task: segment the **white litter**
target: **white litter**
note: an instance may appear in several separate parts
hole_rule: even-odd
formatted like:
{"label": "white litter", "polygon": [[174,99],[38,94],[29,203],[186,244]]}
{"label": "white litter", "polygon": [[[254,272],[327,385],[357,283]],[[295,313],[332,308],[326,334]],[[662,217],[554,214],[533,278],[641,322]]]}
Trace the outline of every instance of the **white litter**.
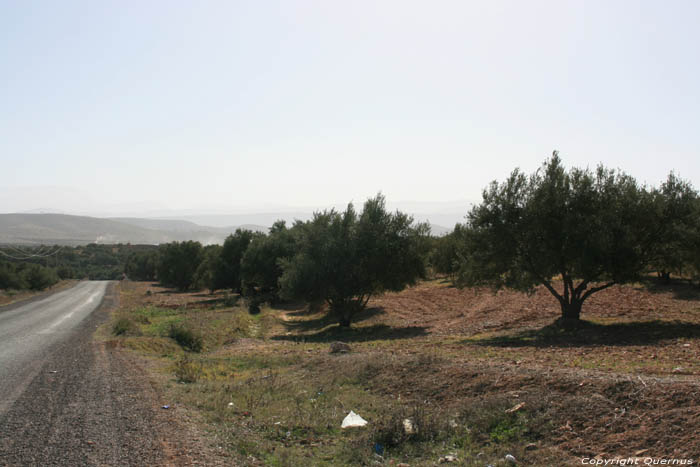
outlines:
{"label": "white litter", "polygon": [[344,419],[340,428],[360,427],[365,426],[368,422],[360,416],[352,411],[344,418]]}

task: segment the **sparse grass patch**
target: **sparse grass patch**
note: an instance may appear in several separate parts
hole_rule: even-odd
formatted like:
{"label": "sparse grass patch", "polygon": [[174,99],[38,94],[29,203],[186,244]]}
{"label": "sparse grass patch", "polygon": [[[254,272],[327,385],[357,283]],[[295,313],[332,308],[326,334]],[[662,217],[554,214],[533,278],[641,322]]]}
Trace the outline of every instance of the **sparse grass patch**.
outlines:
{"label": "sparse grass patch", "polygon": [[174,373],[178,381],[184,383],[193,383],[197,382],[202,374],[202,366],[201,362],[196,362],[185,352],[181,357],[177,359],[174,365]]}
{"label": "sparse grass patch", "polygon": [[182,350],[172,339],[162,337],[142,336],[137,337],[126,337],[123,342],[124,347],[134,350],[142,354],[162,357],[167,358],[172,358]]}

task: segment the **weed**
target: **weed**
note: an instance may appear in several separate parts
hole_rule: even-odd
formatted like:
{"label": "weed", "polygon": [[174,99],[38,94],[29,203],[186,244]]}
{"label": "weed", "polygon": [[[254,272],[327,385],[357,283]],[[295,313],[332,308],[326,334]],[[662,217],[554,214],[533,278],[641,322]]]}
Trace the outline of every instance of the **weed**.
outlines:
{"label": "weed", "polygon": [[183,354],[176,362],[174,372],[178,381],[184,383],[194,383],[198,381],[202,374],[202,363],[196,363],[190,358],[188,354]]}
{"label": "weed", "polygon": [[397,447],[406,443],[427,442],[434,441],[443,438],[451,430],[439,411],[431,411],[422,404],[408,409],[400,409],[396,411],[386,420],[380,423],[374,431],[373,436],[373,441],[387,447]]}
{"label": "weed", "polygon": [[120,317],[114,324],[112,328],[112,332],[114,336],[130,335],[134,335],[138,334],[138,328],[136,324],[130,319],[125,317]]}
{"label": "weed", "polygon": [[173,323],[170,327],[168,336],[175,340],[180,346],[187,350],[194,352],[201,352],[203,344],[203,339],[201,334],[186,326],[180,323]]}

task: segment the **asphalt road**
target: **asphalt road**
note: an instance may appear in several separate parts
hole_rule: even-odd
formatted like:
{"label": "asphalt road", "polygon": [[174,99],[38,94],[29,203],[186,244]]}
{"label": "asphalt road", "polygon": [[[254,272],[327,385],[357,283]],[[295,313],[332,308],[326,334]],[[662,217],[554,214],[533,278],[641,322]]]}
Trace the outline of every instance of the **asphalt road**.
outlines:
{"label": "asphalt road", "polygon": [[108,283],[107,281],[82,282],[71,288],[39,300],[22,303],[0,309],[0,415],[3,414],[36,375],[54,345],[67,337],[81,321],[98,308],[104,296]]}
{"label": "asphalt road", "polygon": [[81,282],[73,288],[44,297],[0,308],[0,466],[100,466],[183,465],[189,457],[179,455],[182,449],[179,443],[168,441],[178,436],[170,411],[160,410],[159,394],[155,393],[141,368],[107,341],[93,339],[95,330],[109,319],[110,311],[119,305],[118,285],[113,282]]}

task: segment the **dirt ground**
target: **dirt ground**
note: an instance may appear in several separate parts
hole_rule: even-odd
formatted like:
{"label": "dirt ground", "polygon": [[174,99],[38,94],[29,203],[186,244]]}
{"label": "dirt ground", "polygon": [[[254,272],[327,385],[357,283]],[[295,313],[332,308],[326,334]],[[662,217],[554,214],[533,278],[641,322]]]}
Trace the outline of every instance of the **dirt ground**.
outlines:
{"label": "dirt ground", "polygon": [[[232,340],[218,349],[212,349],[211,355],[301,355],[305,361],[296,370],[307,378],[318,378],[361,363],[364,374],[370,369],[365,389],[378,397],[438,407],[442,413],[457,412],[465,407],[497,401],[505,407],[522,405],[520,410],[537,415],[536,420],[547,425],[518,452],[522,465],[555,465],[551,459],[580,466],[582,457],[605,459],[634,456],[657,459],[693,459],[697,466],[700,447],[700,289],[684,284],[663,285],[655,282],[613,287],[594,295],[584,306],[582,317],[588,323],[577,331],[565,332],[549,325],[560,315],[556,300],[542,287],[532,295],[513,292],[455,288],[443,280],[428,281],[403,291],[374,298],[349,330],[340,330],[324,311],[311,312],[303,304],[268,307],[263,331],[251,337]],[[131,283],[122,296],[123,307],[151,306],[175,309],[195,309],[220,306],[224,294],[172,293],[153,284]],[[352,353],[339,357],[328,356],[328,343],[339,339],[352,345]]]}

